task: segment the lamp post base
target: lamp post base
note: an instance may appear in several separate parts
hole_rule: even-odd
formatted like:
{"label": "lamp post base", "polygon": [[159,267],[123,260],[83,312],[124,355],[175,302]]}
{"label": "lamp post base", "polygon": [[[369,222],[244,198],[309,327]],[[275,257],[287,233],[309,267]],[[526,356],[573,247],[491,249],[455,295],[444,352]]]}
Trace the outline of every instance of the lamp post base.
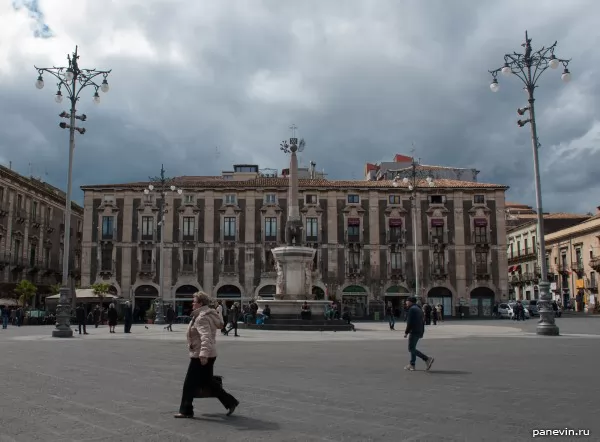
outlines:
{"label": "lamp post base", "polygon": [[73,337],[73,332],[70,326],[71,308],[69,301],[70,293],[70,289],[67,287],[60,287],[60,296],[56,311],[56,329],[52,331],[52,337],[61,338],[68,338]]}
{"label": "lamp post base", "polygon": [[163,299],[162,298],[158,298],[155,302],[155,310],[156,316],[155,314],[154,324],[161,325],[165,324],[164,313]]}
{"label": "lamp post base", "polygon": [[540,319],[536,328],[536,334],[544,336],[559,336],[559,329],[555,322],[555,314],[552,308],[551,296],[549,291],[550,285],[547,281],[543,281],[538,284],[540,294],[540,298],[537,303]]}

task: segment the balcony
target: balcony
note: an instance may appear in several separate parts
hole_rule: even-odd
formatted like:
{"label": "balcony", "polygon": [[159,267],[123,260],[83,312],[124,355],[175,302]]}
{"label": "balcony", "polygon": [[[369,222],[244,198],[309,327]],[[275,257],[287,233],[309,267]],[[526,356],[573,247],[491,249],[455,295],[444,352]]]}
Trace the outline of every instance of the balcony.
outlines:
{"label": "balcony", "polygon": [[403,280],[404,278],[404,273],[402,268],[390,268],[389,272],[390,276],[390,279],[395,280]]}
{"label": "balcony", "polygon": [[565,263],[561,264],[556,265],[557,271],[560,274],[564,275],[568,275],[570,272],[570,270],[567,264]]}
{"label": "balcony", "polygon": [[537,251],[533,248],[527,248],[525,249],[518,250],[512,254],[509,253],[508,262],[511,263],[521,262],[533,260],[537,260]]}
{"label": "balcony", "polygon": [[600,256],[594,256],[596,257],[592,257],[589,262],[590,267],[594,269],[595,271],[600,272]]}
{"label": "balcony", "polygon": [[277,241],[277,236],[275,235],[270,234],[264,236],[264,242],[269,243],[276,243]]}
{"label": "balcony", "polygon": [[521,275],[521,280],[526,283],[531,283],[534,279],[534,274],[530,272],[526,272]]}
{"label": "balcony", "polygon": [[442,266],[433,266],[431,270],[431,275],[433,279],[445,279],[447,275],[447,273],[446,269]]}
{"label": "balcony", "polygon": [[400,231],[400,232],[393,230],[388,230],[386,239],[388,244],[405,244],[405,231]]}
{"label": "balcony", "polygon": [[14,217],[15,219],[18,224],[22,224],[26,221],[27,217],[27,214],[25,210],[23,209],[15,209],[14,213]]}
{"label": "balcony", "polygon": [[486,280],[490,278],[490,273],[489,269],[487,265],[477,265],[476,263],[474,271],[475,278],[479,280],[481,279]]}
{"label": "balcony", "polygon": [[572,271],[576,273],[578,276],[582,276],[585,270],[584,265],[582,261],[574,261],[573,263],[572,261],[571,267]]}
{"label": "balcony", "polygon": [[191,274],[195,273],[194,265],[190,263],[185,263],[182,265],[181,272],[183,274]]}
{"label": "balcony", "polygon": [[195,240],[195,234],[193,233],[189,234],[191,233],[185,234],[185,232],[182,236],[182,241],[187,242],[194,242]]}
{"label": "balcony", "polygon": [[448,244],[447,234],[446,236],[445,234],[439,235],[433,235],[430,231],[429,238],[429,245],[435,249],[442,248],[446,245]]}
{"label": "balcony", "polygon": [[515,274],[509,276],[509,282],[512,284],[519,284],[523,282],[521,274]]}
{"label": "balcony", "polygon": [[147,234],[142,233],[140,237],[142,242],[153,242],[155,241],[155,237],[154,233],[145,233]]}
{"label": "balcony", "polygon": [[236,266],[233,264],[224,264],[223,267],[223,273],[226,274],[235,274],[236,272]]}
{"label": "balcony", "polygon": [[491,242],[489,234],[487,232],[484,234],[474,232],[473,231],[471,240],[473,244],[477,247],[489,247]]}
{"label": "balcony", "polygon": [[115,236],[116,231],[114,230],[110,231],[103,231],[101,235],[101,240],[104,241],[114,241],[116,234]]}
{"label": "balcony", "polygon": [[236,236],[234,235],[224,235],[223,237],[223,241],[226,242],[232,242],[232,243],[236,242]]}
{"label": "balcony", "polygon": [[362,269],[357,265],[352,265],[347,267],[347,276],[352,278],[356,278],[362,276]]}
{"label": "balcony", "polygon": [[595,293],[599,292],[598,291],[598,284],[597,280],[594,279],[589,281],[588,286],[589,290]]}
{"label": "balcony", "polygon": [[143,273],[153,273],[155,270],[155,264],[153,263],[142,263],[140,267],[140,272]]}
{"label": "balcony", "polygon": [[49,220],[46,220],[45,224],[44,222],[44,230],[45,230],[47,234],[51,234],[54,232],[55,228],[54,228]]}
{"label": "balcony", "polygon": [[40,216],[36,214],[32,214],[30,218],[30,223],[32,228],[35,229],[39,229],[42,223],[42,221]]}

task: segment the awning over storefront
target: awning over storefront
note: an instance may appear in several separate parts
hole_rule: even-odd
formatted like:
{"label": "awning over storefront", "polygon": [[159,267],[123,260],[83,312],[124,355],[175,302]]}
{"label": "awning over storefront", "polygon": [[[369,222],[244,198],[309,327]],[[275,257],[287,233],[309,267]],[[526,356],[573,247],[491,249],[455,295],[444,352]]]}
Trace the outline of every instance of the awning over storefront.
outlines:
{"label": "awning over storefront", "polygon": [[508,272],[510,273],[514,273],[516,272],[521,273],[522,269],[521,265],[514,265],[516,266],[511,266],[508,268]]}

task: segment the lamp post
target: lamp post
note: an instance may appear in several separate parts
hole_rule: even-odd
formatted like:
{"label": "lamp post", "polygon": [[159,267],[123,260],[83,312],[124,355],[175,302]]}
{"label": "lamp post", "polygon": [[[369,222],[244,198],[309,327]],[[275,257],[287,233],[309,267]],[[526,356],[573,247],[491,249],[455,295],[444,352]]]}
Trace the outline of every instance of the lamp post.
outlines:
{"label": "lamp post", "polygon": [[[109,91],[109,85],[106,79],[111,70],[105,71],[93,69],[80,69],[78,62],[78,48],[77,45],[72,56],[67,55],[68,66],[62,67],[41,68],[34,66],[38,73],[38,78],[35,84],[38,89],[42,89],[44,85],[43,74],[49,74],[56,78],[58,87],[55,97],[55,101],[60,104],[64,98],[62,91],[64,90],[70,105],[70,111],[59,114],[61,118],[69,119],[69,123],[62,122],[58,125],[63,129],[69,129],[69,156],[67,186],[64,220],[64,231],[62,273],[62,284],[59,301],[57,307],[57,315],[56,328],[52,333],[52,337],[72,337],[73,333],[70,327],[70,311],[69,298],[72,294],[68,283],[69,271],[71,215],[72,179],[73,160],[75,145],[75,131],[82,135],[86,132],[85,128],[76,126],[76,119],[84,122],[87,118],[86,114],[76,115],[76,105],[82,90],[89,86],[94,88],[93,101],[97,104],[101,103],[98,89],[105,93]],[[102,76],[103,81],[99,85],[95,79]]]}
{"label": "lamp post", "polygon": [[164,305],[164,244],[166,201],[166,196],[169,191],[174,192],[180,195],[183,193],[182,189],[178,189],[173,183],[175,179],[165,177],[164,165],[161,165],[160,175],[156,177],[150,177],[151,184],[144,190],[144,194],[148,195],[153,191],[161,197],[161,201],[159,205],[159,218],[160,233],[159,258],[160,262],[159,267],[159,296],[155,303],[155,324],[164,324],[163,303]]}
{"label": "lamp post", "polygon": [[399,187],[400,182],[408,186],[408,189],[411,193],[410,199],[411,201],[411,206],[413,230],[414,256],[415,284],[415,296],[420,300],[419,266],[417,224],[417,192],[419,185],[423,185],[425,181],[427,187],[434,187],[435,184],[433,180],[424,170],[419,168],[420,164],[413,157],[410,169],[409,168],[408,176],[401,177],[398,173],[392,183],[394,187]]}
{"label": "lamp post", "polygon": [[537,82],[541,75],[549,67],[553,69],[563,66],[562,80],[567,83],[572,78],[568,68],[569,60],[557,58],[554,54],[557,42],[548,47],[544,47],[534,52],[531,46],[531,40],[525,31],[524,53],[504,54],[505,63],[502,67],[491,71],[492,79],[490,86],[491,92],[496,92],[500,89],[497,77],[499,72],[506,76],[516,76],[521,80],[528,95],[528,106],[517,110],[518,115],[522,116],[528,111],[528,119],[516,121],[519,127],[523,127],[529,123],[531,128],[531,133],[534,169],[537,217],[537,226],[539,246],[538,259],[540,260],[541,280],[538,285],[540,296],[538,303],[540,318],[537,327],[537,334],[542,335],[555,336],[559,335],[559,329],[555,323],[554,313],[551,305],[550,286],[548,279],[548,270],[545,256],[546,256],[543,213],[538,150],[540,145],[537,133],[534,106],[534,91],[537,86]]}

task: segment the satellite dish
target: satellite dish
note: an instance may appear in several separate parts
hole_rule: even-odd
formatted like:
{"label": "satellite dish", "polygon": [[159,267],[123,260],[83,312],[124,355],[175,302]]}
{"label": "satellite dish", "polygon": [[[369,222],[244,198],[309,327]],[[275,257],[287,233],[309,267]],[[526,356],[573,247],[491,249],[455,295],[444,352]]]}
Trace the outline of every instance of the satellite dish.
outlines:
{"label": "satellite dish", "polygon": [[304,140],[305,139],[301,139],[298,144],[298,152],[303,152],[304,149],[306,144]]}

